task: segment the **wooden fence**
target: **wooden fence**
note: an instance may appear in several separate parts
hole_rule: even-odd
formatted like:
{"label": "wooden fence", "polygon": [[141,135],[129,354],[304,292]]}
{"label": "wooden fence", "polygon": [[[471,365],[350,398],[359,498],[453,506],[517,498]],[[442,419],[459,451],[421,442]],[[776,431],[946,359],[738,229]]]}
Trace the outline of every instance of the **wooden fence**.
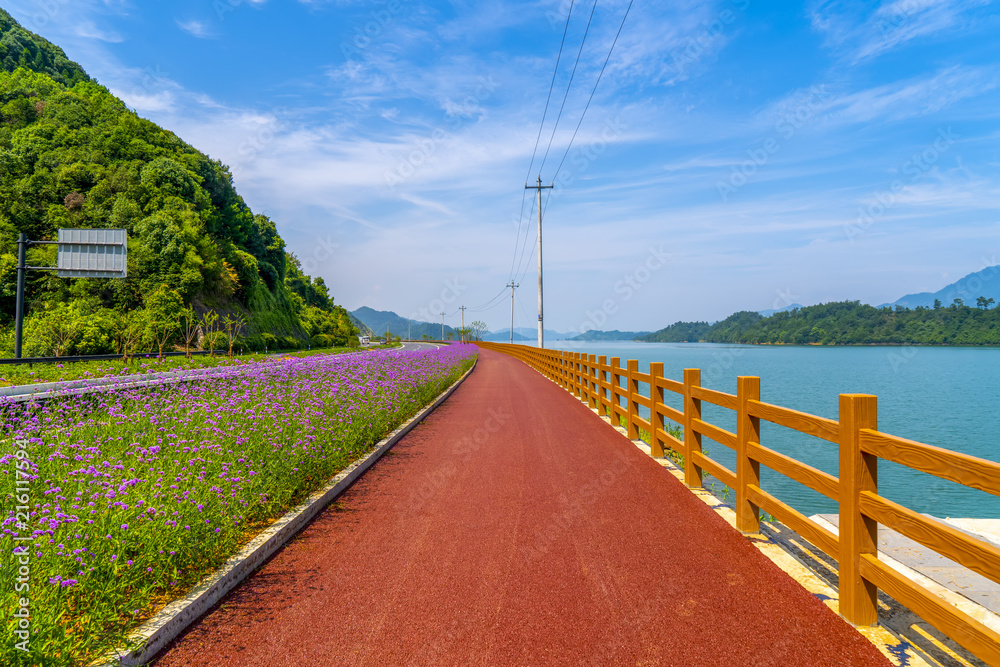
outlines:
{"label": "wooden fence", "polygon": [[[878,622],[877,592],[880,588],[987,663],[1000,665],[1000,634],[879,560],[877,548],[877,526],[883,525],[1000,584],[1000,548],[878,495],[877,470],[880,458],[1000,497],[1000,464],[877,431],[877,399],[874,395],[841,394],[837,421],[762,402],[758,377],[739,377],[736,395],[701,387],[699,369],[685,369],[683,381],[664,378],[662,363],[651,363],[647,373],[639,372],[637,360],[629,360],[623,368],[620,359],[518,345],[478,342],[481,347],[505,353],[525,362],[603,414],[621,421],[631,439],[639,438],[639,428],[649,433],[653,457],[663,457],[665,447],[684,455],[684,481],[691,488],[701,487],[703,471],[734,489],[737,527],[745,533],[758,533],[760,509],[770,514],[839,562],[840,612],[847,621],[860,627]],[[839,445],[839,478],[765,447],[760,441],[761,419]],[[834,534],[760,487],[761,464],[839,503],[839,535]],[[736,434],[702,420],[702,402],[733,410],[737,416]],[[703,435],[736,451],[736,471],[731,471],[702,452]],[[665,391],[683,396],[683,411],[664,404]],[[683,427],[683,441],[667,432],[665,419]],[[640,405],[651,412],[648,421],[640,416]],[[640,393],[640,382],[650,386],[649,396]]]}

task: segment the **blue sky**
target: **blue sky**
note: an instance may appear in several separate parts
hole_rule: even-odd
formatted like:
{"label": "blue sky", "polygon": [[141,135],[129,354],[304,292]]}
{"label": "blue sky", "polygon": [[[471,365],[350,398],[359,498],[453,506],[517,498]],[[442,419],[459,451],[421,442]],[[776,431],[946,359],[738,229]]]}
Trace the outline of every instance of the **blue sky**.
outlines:
{"label": "blue sky", "polygon": [[[531,182],[536,178],[578,52],[579,64],[540,177],[557,184],[544,206],[545,311],[547,328],[657,329],[678,320],[719,319],[737,310],[852,299],[878,304],[918,291],[932,291],[1000,259],[1000,65],[995,41],[1000,25],[997,3],[950,0],[900,0],[878,4],[849,2],[766,3],[752,0],[634,4],[573,146],[568,143],[629,3],[598,1],[582,51],[579,46],[594,3],[575,3]],[[435,322],[442,307],[454,325],[458,305],[496,330],[508,326],[509,300],[493,299],[516,272],[518,326],[535,325],[534,212],[523,191],[570,2],[353,2],[346,0],[0,0],[23,25],[53,41],[132,107],[233,169],[238,189],[255,211],[269,214],[311,274],[324,276],[338,303],[352,309],[365,305]]]}

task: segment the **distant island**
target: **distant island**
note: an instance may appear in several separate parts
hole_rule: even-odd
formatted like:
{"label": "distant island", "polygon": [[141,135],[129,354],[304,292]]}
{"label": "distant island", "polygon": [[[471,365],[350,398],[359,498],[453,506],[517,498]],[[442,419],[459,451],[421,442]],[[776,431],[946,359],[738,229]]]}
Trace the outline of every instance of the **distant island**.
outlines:
{"label": "distant island", "polygon": [[883,345],[1000,345],[1000,312],[994,299],[980,296],[972,306],[957,297],[947,306],[938,301],[929,307],[882,306],[876,307],[855,301],[836,302],[794,309],[765,317],[756,312],[745,311],[736,313],[722,321],[712,324],[705,322],[679,322],[637,339],[644,342],[694,342],[758,344]]}
{"label": "distant island", "polygon": [[649,332],[628,332],[616,330],[606,331],[590,330],[567,340],[574,341],[631,341],[651,334]]}

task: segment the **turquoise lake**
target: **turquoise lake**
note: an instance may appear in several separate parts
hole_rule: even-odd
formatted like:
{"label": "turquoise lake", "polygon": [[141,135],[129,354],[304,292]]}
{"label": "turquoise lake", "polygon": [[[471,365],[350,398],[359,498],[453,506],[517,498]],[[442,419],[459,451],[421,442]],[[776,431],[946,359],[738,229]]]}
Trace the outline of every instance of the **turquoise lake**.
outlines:
{"label": "turquoise lake", "polygon": [[[1000,348],[756,346],[707,344],[650,344],[630,342],[584,343],[557,341],[546,344],[551,348],[598,355],[638,360],[640,371],[647,372],[650,362],[663,362],[665,377],[681,380],[684,368],[701,368],[703,386],[735,394],[738,375],[760,376],[762,401],[837,420],[839,393],[862,393],[878,395],[878,422],[880,431],[994,461],[1000,461]],[[879,493],[916,511],[940,517],[1000,518],[1000,498],[882,460],[879,464]],[[837,445],[762,421],[761,444],[837,476],[838,472]],[[762,488],[807,515],[837,512],[836,503],[788,478],[762,467]],[[703,403],[703,419],[735,433],[734,412]],[[703,445],[711,457],[735,472],[735,457],[729,448],[703,437]],[[669,405],[682,409],[680,396],[667,392]]]}

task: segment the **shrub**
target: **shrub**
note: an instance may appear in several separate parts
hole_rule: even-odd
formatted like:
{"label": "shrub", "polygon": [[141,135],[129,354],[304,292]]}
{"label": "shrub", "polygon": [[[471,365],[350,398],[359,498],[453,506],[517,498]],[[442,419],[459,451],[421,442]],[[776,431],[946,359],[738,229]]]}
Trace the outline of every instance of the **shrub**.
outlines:
{"label": "shrub", "polygon": [[330,335],[323,334],[317,334],[311,338],[311,346],[315,348],[327,348],[333,346],[333,341]]}
{"label": "shrub", "polygon": [[227,353],[230,339],[224,331],[214,331],[204,336],[201,341],[201,350],[207,350],[211,349],[215,352]]}
{"label": "shrub", "polygon": [[276,349],[289,350],[296,350],[302,347],[301,341],[295,337],[289,336],[282,336],[277,339],[275,346]]}

